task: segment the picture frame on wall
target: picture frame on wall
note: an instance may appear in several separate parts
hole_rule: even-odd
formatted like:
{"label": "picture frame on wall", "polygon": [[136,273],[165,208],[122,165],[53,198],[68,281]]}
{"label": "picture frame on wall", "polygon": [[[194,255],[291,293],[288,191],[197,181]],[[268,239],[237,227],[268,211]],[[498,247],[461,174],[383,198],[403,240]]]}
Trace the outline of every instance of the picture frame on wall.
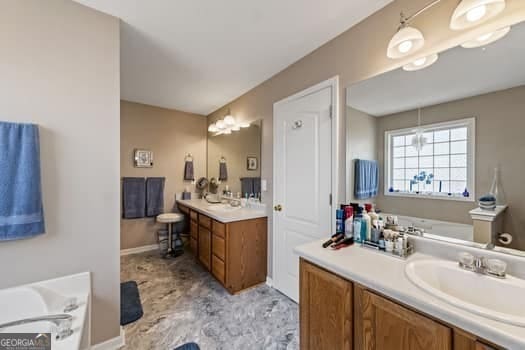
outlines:
{"label": "picture frame on wall", "polygon": [[257,157],[247,157],[247,170],[254,171],[258,169],[258,161]]}
{"label": "picture frame on wall", "polygon": [[134,152],[134,166],[138,168],[149,168],[153,167],[153,152],[148,150],[140,149],[135,149]]}

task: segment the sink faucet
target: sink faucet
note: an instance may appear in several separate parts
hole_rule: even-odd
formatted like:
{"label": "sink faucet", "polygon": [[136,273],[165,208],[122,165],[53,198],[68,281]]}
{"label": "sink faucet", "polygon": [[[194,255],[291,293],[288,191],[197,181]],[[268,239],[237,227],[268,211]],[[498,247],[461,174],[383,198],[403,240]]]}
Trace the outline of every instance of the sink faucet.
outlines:
{"label": "sink faucet", "polygon": [[0,331],[5,328],[12,327],[20,325],[33,323],[40,322],[50,322],[55,325],[57,334],[56,339],[61,340],[66,338],[70,336],[73,332],[71,328],[72,324],[72,316],[67,314],[54,314],[56,315],[40,316],[41,317],[28,318],[10,322],[5,323],[0,325]]}
{"label": "sink faucet", "polygon": [[476,273],[499,278],[505,278],[506,274],[506,263],[498,259],[488,259],[488,260],[484,257],[475,257],[468,253],[460,253],[460,259],[459,264],[460,268],[471,271]]}

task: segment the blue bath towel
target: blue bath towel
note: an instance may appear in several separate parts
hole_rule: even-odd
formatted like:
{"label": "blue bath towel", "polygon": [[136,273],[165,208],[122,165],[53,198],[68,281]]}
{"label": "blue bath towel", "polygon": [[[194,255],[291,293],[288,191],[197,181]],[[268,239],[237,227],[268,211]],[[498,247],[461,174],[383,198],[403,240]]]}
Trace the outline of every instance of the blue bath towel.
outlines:
{"label": "blue bath towel", "polygon": [[364,160],[356,159],[355,162],[354,193],[356,199],[368,199],[377,196],[378,192],[379,176],[379,171],[377,161],[369,160]]}
{"label": "blue bath towel", "polygon": [[145,217],[146,200],[145,179],[143,178],[128,177],[124,177],[122,180],[123,218],[128,219],[141,218]]}
{"label": "blue bath towel", "polygon": [[40,163],[39,129],[37,125],[0,122],[0,241],[13,240],[27,238],[45,233],[45,228],[43,211]]}
{"label": "blue bath towel", "polygon": [[151,217],[156,216],[164,212],[164,191],[165,177],[151,177],[146,179],[146,216]]}

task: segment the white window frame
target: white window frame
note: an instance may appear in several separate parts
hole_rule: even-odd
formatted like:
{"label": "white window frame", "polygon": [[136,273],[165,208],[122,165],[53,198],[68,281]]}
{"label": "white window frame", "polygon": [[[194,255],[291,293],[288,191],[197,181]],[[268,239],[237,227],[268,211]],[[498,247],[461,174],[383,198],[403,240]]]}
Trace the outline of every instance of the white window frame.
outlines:
{"label": "white window frame", "polygon": [[385,137],[384,142],[385,148],[384,169],[384,195],[392,197],[402,197],[428,199],[451,200],[457,201],[474,202],[476,197],[475,190],[475,152],[476,144],[475,139],[476,131],[476,127],[475,117],[425,125],[421,125],[421,129],[426,130],[430,129],[434,131],[441,129],[450,129],[460,127],[467,127],[467,186],[470,196],[466,197],[455,195],[450,196],[447,194],[425,193],[395,192],[389,192],[391,181],[393,174],[393,146],[392,141],[394,136],[401,136],[414,132],[415,127],[385,131]]}

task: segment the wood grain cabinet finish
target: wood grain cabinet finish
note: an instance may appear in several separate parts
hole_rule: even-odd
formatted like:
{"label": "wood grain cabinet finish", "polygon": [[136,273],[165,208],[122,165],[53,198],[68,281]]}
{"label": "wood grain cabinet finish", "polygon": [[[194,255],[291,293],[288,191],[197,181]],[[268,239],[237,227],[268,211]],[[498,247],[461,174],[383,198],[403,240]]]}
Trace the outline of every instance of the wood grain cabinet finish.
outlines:
{"label": "wood grain cabinet finish", "polygon": [[222,223],[179,204],[180,209],[190,213],[190,249],[199,261],[230,293],[234,294],[266,281],[267,271],[267,218],[260,218],[226,223]]}
{"label": "wood grain cabinet finish", "polygon": [[352,283],[311,264],[301,258],[300,265],[300,344],[302,350],[330,350],[334,349],[349,350],[353,349],[352,332]]}
{"label": "wood grain cabinet finish", "polygon": [[300,346],[302,350],[346,349],[365,350],[501,350],[503,349],[476,336],[392,300],[362,286],[321,268],[301,258],[300,263]]}
{"label": "wood grain cabinet finish", "polygon": [[369,291],[356,287],[356,300],[359,300],[359,308],[355,307],[360,316],[356,318],[356,326],[355,330],[356,338],[361,345],[362,349],[373,350],[403,349],[408,350],[452,350],[452,330],[448,327]]}

